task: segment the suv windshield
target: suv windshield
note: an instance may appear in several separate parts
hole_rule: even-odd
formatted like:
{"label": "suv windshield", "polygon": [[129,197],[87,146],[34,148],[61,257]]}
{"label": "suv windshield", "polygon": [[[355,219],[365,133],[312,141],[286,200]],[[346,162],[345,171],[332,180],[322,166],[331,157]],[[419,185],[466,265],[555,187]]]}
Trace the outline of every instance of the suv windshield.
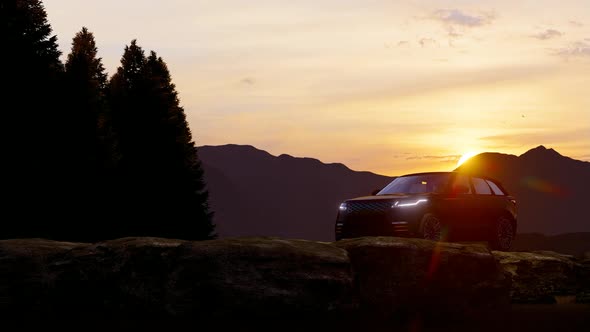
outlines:
{"label": "suv windshield", "polygon": [[450,175],[449,173],[442,173],[438,174],[431,174],[415,175],[399,177],[394,180],[376,195],[401,194],[433,193],[438,193],[442,192],[446,189]]}

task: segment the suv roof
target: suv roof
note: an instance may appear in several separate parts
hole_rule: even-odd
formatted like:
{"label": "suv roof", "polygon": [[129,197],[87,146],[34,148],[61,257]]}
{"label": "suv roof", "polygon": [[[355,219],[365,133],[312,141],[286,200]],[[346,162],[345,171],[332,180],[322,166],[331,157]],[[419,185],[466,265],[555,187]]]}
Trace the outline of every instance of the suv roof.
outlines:
{"label": "suv roof", "polygon": [[449,174],[462,174],[474,177],[482,178],[493,182],[500,186],[503,191],[506,191],[501,182],[498,180],[494,178],[478,173],[462,171],[439,171],[435,172],[425,172],[406,174],[398,177],[416,176],[421,175]]}
{"label": "suv roof", "polygon": [[463,174],[475,177],[478,177],[487,179],[491,180],[495,182],[499,182],[499,181],[491,177],[478,173],[463,171],[439,171],[435,172],[423,172],[406,174],[398,177],[415,176],[420,175],[441,174]]}

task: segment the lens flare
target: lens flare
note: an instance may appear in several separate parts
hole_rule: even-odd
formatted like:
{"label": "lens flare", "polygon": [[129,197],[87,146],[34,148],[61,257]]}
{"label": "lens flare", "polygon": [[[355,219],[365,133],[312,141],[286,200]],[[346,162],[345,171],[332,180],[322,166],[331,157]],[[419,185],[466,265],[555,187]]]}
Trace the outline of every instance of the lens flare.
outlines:
{"label": "lens flare", "polygon": [[462,164],[472,157],[478,154],[477,152],[469,151],[471,152],[464,153],[461,157],[457,163],[457,167],[461,166]]}
{"label": "lens flare", "polygon": [[442,248],[441,249],[440,243],[437,243],[433,250],[428,269],[426,276],[427,279],[431,279],[434,275],[438,269],[439,265],[440,265]]}
{"label": "lens flare", "polygon": [[441,241],[437,242],[433,250],[431,258],[429,263],[428,270],[425,276],[427,280],[431,280],[434,276],[438,269],[441,262],[442,246],[443,248],[442,242],[448,241],[449,235],[449,231],[448,227],[443,227],[441,234]]}
{"label": "lens flare", "polygon": [[556,196],[564,197],[569,195],[569,190],[562,186],[555,184],[543,179],[532,176],[526,176],[521,179],[521,184],[526,187],[535,191],[536,191]]}

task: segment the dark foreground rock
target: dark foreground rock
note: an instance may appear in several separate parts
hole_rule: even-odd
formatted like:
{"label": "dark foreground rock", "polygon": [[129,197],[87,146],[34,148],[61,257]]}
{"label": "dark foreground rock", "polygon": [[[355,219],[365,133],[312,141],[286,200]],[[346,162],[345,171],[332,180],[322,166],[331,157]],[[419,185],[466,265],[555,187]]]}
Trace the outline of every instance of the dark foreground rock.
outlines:
{"label": "dark foreground rock", "polygon": [[[416,239],[388,238],[361,238],[329,243],[271,238],[238,238],[198,242],[153,238],[126,238],[93,244],[56,242],[39,239],[7,240],[0,241],[0,317],[36,317],[93,319],[178,318],[202,319],[214,322],[271,319],[302,322],[323,320],[327,327],[335,327],[334,322],[348,327],[350,321],[367,314],[421,321],[440,321],[433,316],[460,318],[475,317],[482,313],[498,314],[508,307],[509,301],[520,303],[587,302],[590,294],[590,259],[566,256],[548,252],[522,253],[489,252],[485,246],[448,243],[437,243]],[[358,319],[364,327],[371,319]]]}
{"label": "dark foreground rock", "polygon": [[589,265],[583,261],[576,259],[572,256],[564,255],[548,251],[540,251],[536,252],[492,252],[506,272],[507,277],[512,280],[511,297],[513,303],[538,303],[587,302],[586,294],[590,280]]}
{"label": "dark foreground rock", "polygon": [[346,251],[326,244],[306,241],[257,238],[191,242],[153,238],[127,238],[92,245],[54,242],[43,240],[0,240],[0,314],[8,316],[18,315],[59,317],[123,317],[152,318],[165,317],[210,318],[214,316],[229,317],[325,315],[334,312],[346,312],[351,306],[352,277]]}
{"label": "dark foreground rock", "polygon": [[577,274],[577,278],[579,286],[579,290],[576,299],[578,303],[585,303],[590,304],[590,252],[586,252],[582,258],[579,262],[580,264],[580,268]]}
{"label": "dark foreground rock", "polygon": [[423,315],[463,316],[505,309],[509,303],[509,281],[492,255],[484,246],[447,243],[439,243],[418,239],[405,239],[386,237],[363,238],[339,241],[335,245],[348,251],[358,287],[361,305],[368,311],[389,314],[393,312],[408,313],[419,313]]}
{"label": "dark foreground rock", "polygon": [[321,316],[333,313],[341,313],[351,310],[355,305],[352,295],[352,276],[346,252],[338,248],[322,243],[298,240],[265,239],[247,238],[200,242],[193,242],[185,246],[169,276],[169,290],[167,302],[171,312],[185,316],[206,312],[224,317],[240,316],[245,317],[261,316],[266,317],[300,317]]}

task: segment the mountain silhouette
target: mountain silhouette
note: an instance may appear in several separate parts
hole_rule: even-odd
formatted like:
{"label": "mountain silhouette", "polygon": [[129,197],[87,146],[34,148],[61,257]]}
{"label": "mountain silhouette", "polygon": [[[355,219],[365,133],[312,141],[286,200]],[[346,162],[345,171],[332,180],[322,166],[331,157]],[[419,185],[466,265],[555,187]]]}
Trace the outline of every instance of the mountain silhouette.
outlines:
{"label": "mountain silhouette", "polygon": [[198,148],[199,157],[202,162],[210,195],[210,203],[215,215],[216,230],[220,236],[275,236],[327,241],[334,241],[334,224],[339,205],[345,199],[370,194],[374,189],[381,188],[388,184],[393,178],[372,173],[354,171],[341,164],[326,164],[311,158],[299,158],[284,154],[277,157],[251,146],[237,145],[224,145],[222,146],[203,146]]}
{"label": "mountain silhouette", "polygon": [[[218,232],[220,236],[275,236],[327,241],[334,240],[333,227],[339,204],[346,199],[370,194],[373,190],[387,185],[393,178],[368,172],[359,172],[351,170],[342,164],[326,164],[312,158],[297,158],[284,154],[277,157],[251,146],[237,145],[205,146],[198,148],[199,157],[202,161]],[[458,169],[482,173],[500,180],[504,186],[518,200],[519,236],[523,241],[516,241],[523,250],[528,248],[547,249],[561,246],[563,241],[586,242],[577,235],[554,238],[549,236],[567,233],[590,232],[590,212],[586,209],[590,182],[590,163],[565,157],[554,150],[539,146],[519,156],[496,153],[483,153],[471,158]],[[549,237],[530,236],[521,233],[543,233]]]}
{"label": "mountain silhouette", "polygon": [[498,179],[511,194],[516,197],[518,204],[518,233],[542,233],[548,235],[590,231],[590,212],[588,208],[588,203],[590,184],[590,163],[573,159],[563,156],[553,149],[548,149],[541,145],[519,156],[496,153],[483,153],[473,157],[457,169],[461,170],[482,173],[491,177]]}

